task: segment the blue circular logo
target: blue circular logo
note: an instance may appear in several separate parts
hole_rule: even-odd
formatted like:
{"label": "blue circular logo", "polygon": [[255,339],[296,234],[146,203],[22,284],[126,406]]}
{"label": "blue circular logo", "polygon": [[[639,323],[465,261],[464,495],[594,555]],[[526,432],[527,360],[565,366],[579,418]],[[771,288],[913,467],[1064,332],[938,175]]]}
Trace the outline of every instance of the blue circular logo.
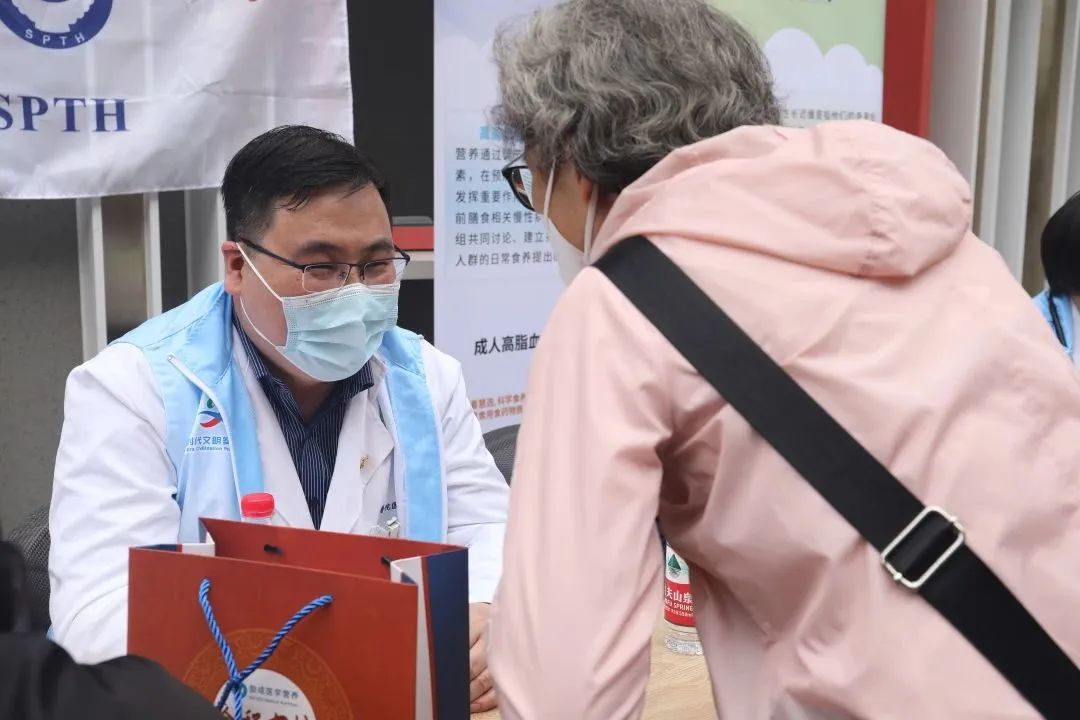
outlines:
{"label": "blue circular logo", "polygon": [[111,13],[113,0],[0,0],[0,22],[23,40],[43,48],[61,50],[81,46],[98,34],[105,25]]}

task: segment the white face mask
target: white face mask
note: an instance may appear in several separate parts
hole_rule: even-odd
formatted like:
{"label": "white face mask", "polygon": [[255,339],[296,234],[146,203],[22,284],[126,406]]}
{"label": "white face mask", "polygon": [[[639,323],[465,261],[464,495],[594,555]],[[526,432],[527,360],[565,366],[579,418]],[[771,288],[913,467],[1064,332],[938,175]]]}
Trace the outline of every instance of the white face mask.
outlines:
{"label": "white face mask", "polygon": [[581,271],[590,264],[590,253],[598,200],[598,186],[594,184],[587,212],[584,233],[584,250],[580,250],[563,237],[550,218],[550,205],[557,167],[553,165],[546,188],[543,212],[547,234],[552,246],[564,284],[568,286]]}
{"label": "white face mask", "polygon": [[322,382],[335,382],[352,376],[364,366],[379,348],[385,333],[396,325],[400,281],[390,285],[370,286],[355,283],[342,288],[293,297],[280,297],[270,286],[251,262],[242,247],[237,246],[248,266],[264,286],[282,304],[287,330],[285,343],[279,346],[267,337],[253,322],[241,298],[239,304],[252,329],[287,361],[309,377]]}

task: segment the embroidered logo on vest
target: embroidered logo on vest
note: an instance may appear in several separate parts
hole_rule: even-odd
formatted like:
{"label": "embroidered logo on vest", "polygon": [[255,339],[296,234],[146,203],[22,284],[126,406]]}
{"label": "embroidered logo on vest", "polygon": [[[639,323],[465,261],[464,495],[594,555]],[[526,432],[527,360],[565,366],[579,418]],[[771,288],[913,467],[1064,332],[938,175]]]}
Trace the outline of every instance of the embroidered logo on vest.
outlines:
{"label": "embroidered logo on vest", "polygon": [[229,438],[225,431],[222,415],[211,399],[205,398],[197,415],[193,432],[188,441],[185,452],[217,452],[231,450]]}

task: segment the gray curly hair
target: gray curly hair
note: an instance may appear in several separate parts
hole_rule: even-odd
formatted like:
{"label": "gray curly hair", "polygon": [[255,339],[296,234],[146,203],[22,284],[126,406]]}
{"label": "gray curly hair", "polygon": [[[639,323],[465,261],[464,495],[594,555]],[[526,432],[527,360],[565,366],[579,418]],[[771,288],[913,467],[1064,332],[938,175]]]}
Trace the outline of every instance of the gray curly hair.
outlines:
{"label": "gray curly hair", "polygon": [[523,28],[503,27],[495,40],[494,53],[498,69],[501,99],[491,118],[512,141],[523,143],[533,161],[544,172],[565,159],[572,160],[583,174],[608,191],[621,191],[673,150],[745,125],[778,124],[780,114],[767,61],[751,35],[735,20],[701,0],[571,0],[534,13]]}

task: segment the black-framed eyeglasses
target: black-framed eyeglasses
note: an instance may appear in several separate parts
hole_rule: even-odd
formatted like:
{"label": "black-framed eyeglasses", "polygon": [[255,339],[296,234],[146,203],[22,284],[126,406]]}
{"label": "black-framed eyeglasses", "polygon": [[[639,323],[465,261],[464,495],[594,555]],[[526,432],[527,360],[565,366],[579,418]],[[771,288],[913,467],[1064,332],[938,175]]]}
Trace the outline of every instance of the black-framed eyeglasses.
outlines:
{"label": "black-framed eyeglasses", "polygon": [[411,260],[411,256],[399,248],[394,247],[397,254],[393,257],[357,263],[334,262],[302,264],[281,256],[245,238],[237,238],[238,241],[258,252],[286,265],[302,271],[302,286],[305,291],[312,293],[343,288],[348,283],[354,268],[361,283],[365,285],[390,285],[401,279],[407,266]]}
{"label": "black-framed eyeglasses", "polygon": [[517,200],[529,211],[536,212],[533,206],[532,199],[533,180],[531,171],[527,165],[516,163],[505,167],[502,171],[503,176],[510,186]]}

